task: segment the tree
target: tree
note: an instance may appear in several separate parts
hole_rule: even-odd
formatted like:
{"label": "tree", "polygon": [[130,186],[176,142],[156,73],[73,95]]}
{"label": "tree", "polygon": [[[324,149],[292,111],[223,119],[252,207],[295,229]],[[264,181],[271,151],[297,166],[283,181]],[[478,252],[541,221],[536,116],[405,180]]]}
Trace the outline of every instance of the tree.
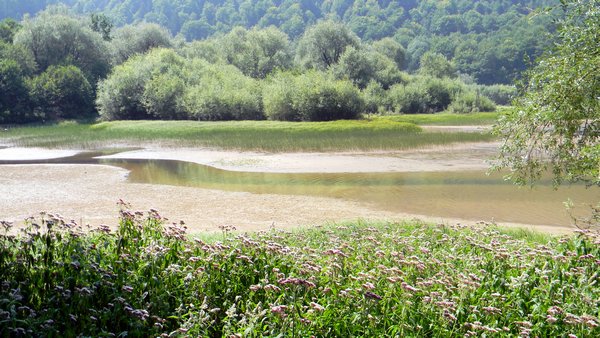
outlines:
{"label": "tree", "polygon": [[236,27],[229,33],[219,40],[224,57],[227,63],[234,65],[246,75],[256,78],[263,78],[276,69],[288,69],[291,65],[291,58],[288,52],[289,43],[288,36],[275,27],[272,26],[264,29],[257,29],[247,30],[241,27]]}
{"label": "tree", "polygon": [[207,38],[213,34],[214,34],[214,28],[205,21],[207,20],[194,20],[190,21],[186,21],[183,25],[181,29],[181,34],[189,41]]}
{"label": "tree", "polygon": [[397,42],[392,38],[388,38],[390,37],[373,42],[372,46],[374,50],[386,56],[395,62],[399,70],[406,66],[405,65],[406,52],[402,45]]}
{"label": "tree", "polygon": [[16,45],[0,41],[0,59],[8,60],[12,60],[16,62],[19,66],[23,76],[30,76],[34,74],[37,70],[37,65],[33,56],[30,50],[21,45]]}
{"label": "tree", "polygon": [[[146,89],[147,85],[153,78],[162,74],[173,73],[174,69],[182,69],[184,60],[172,50],[157,48],[146,54],[139,54],[132,57],[122,64],[115,67],[110,75],[98,84],[98,90],[96,102],[101,118],[107,120],[130,119],[149,119],[158,116],[166,119],[166,112],[158,111],[158,106],[165,107],[157,101],[163,98],[174,102],[168,92],[177,89],[177,84],[169,85],[165,93],[158,98],[154,98],[152,102],[148,102],[148,95],[154,89]],[[144,105],[150,103],[151,111]]]}
{"label": "tree", "polygon": [[600,0],[563,0],[561,6],[565,13],[564,19],[560,20],[555,47],[539,60],[536,66],[527,73],[522,89],[522,94],[516,101],[515,109],[503,116],[495,127],[495,131],[503,140],[498,161],[494,168],[509,168],[511,172],[510,177],[519,184],[533,184],[547,170],[551,170],[557,185],[564,181],[573,182],[582,182],[600,187],[600,54],[598,33],[600,29]]}
{"label": "tree", "polygon": [[238,69],[232,65],[216,64],[209,64],[202,60],[192,60],[187,66],[191,78],[195,79],[189,83],[183,99],[184,106],[189,118],[200,120],[259,120],[264,119],[260,84],[257,80],[246,76]]}
{"label": "tree", "polygon": [[13,60],[4,59],[0,59],[0,124],[9,123],[17,123],[30,122],[33,118],[30,113],[28,90],[21,70],[17,62]]}
{"label": "tree", "polygon": [[3,41],[8,43],[12,43],[15,34],[21,27],[20,23],[19,23],[13,19],[9,18],[1,21],[0,22],[0,42]]}
{"label": "tree", "polygon": [[420,64],[419,73],[423,75],[435,77],[440,78],[448,77],[449,78],[454,78],[457,76],[455,67],[453,63],[449,61],[444,55],[438,53],[432,52],[427,52],[421,57]]}
{"label": "tree", "polygon": [[341,56],[338,64],[334,68],[334,73],[340,78],[347,78],[360,88],[365,88],[375,75],[375,71],[373,63],[368,53],[350,46],[344,52]]}
{"label": "tree", "polygon": [[165,28],[153,23],[139,23],[134,25],[128,25],[116,30],[112,40],[113,54],[114,64],[120,64],[136,54],[141,54],[158,47],[170,48],[173,46],[171,34]]}
{"label": "tree", "polygon": [[111,21],[107,16],[103,14],[94,13],[90,15],[91,24],[90,22],[90,28],[94,31],[99,33],[105,41],[111,41],[111,31],[113,27],[113,23]]}
{"label": "tree", "polygon": [[364,108],[364,101],[358,89],[349,80],[336,80],[331,74],[315,70],[310,70],[302,74],[295,76],[285,72],[277,73],[264,88],[263,101],[266,115],[271,119],[276,120],[301,121],[328,121],[342,119],[356,119]]}
{"label": "tree", "polygon": [[308,28],[302,37],[299,42],[297,57],[300,63],[307,68],[326,69],[338,63],[340,58],[346,49],[351,46],[357,48],[360,46],[360,39],[345,25],[341,23],[333,21],[322,21],[313,26]]}
{"label": "tree", "polygon": [[32,80],[30,84],[31,89],[30,93],[36,109],[39,113],[39,115],[51,120],[60,119],[76,119],[89,117],[95,112],[94,108],[93,89],[81,70],[73,65],[63,66],[53,66],[49,67],[46,71]]}
{"label": "tree", "polygon": [[76,66],[84,72],[90,83],[94,83],[100,78],[104,77],[109,72],[109,55],[107,46],[99,34],[91,30],[84,21],[61,13],[55,14],[51,11],[41,13],[34,18],[23,21],[23,26],[16,34],[14,38],[14,44],[23,46],[31,52],[41,72],[53,65],[66,64],[71,64]]}

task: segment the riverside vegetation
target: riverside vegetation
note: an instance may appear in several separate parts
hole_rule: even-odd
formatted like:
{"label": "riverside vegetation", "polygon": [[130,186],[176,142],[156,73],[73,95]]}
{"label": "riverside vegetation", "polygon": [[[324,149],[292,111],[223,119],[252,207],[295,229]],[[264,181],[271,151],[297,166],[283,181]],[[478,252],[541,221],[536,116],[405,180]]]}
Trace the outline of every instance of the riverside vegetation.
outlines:
{"label": "riverside vegetation", "polygon": [[430,125],[487,123],[496,117],[498,113],[482,113],[474,115],[440,114],[431,115],[385,116],[359,120],[345,120],[326,122],[235,121],[218,122],[170,121],[115,121],[92,124],[81,124],[74,122],[64,122],[53,125],[47,125],[11,128],[0,133],[0,139],[5,143],[17,146],[65,147],[94,149],[113,146],[117,144],[136,146],[159,143],[165,145],[214,147],[225,149],[271,151],[275,152],[300,151],[398,150],[411,149],[453,143],[490,141],[495,138],[489,133],[457,132],[426,132],[418,125],[407,121]]}
{"label": "riverside vegetation", "polygon": [[[487,224],[470,227],[424,224],[417,221],[401,223],[356,223],[310,228],[289,232],[274,229],[253,234],[233,234],[231,226],[223,226],[221,240],[189,238],[182,223],[170,223],[157,212],[131,212],[123,202],[117,230],[104,226],[89,230],[53,214],[27,219],[28,226],[16,237],[10,223],[0,222],[6,232],[0,236],[0,335],[5,336],[278,336],[540,336],[595,337],[600,335],[599,275],[600,243],[599,233],[583,229],[573,236],[559,238],[519,231],[511,233]],[[230,46],[249,47],[247,37],[276,36],[288,46],[285,36],[273,30],[235,29],[222,40],[204,41],[177,46],[162,28],[146,24],[122,29],[111,47],[111,26],[106,17],[92,15],[91,22],[54,8],[20,24],[10,20],[0,23],[0,122],[13,123],[82,117],[79,112],[95,117],[94,99],[103,118],[224,119],[268,118],[306,121],[356,117],[365,112],[435,112],[443,110],[474,112],[488,105],[484,96],[506,99],[515,91],[510,87],[480,87],[455,71],[460,58],[450,59],[409,35],[412,60],[412,75],[404,73],[390,51],[403,52],[405,38],[364,44],[338,21],[323,21],[306,30],[299,42],[294,66],[266,67],[287,59],[276,53],[268,55],[266,64],[240,62],[254,59],[256,50],[250,48],[245,58],[227,60],[227,49],[213,53],[219,41],[241,42]],[[496,130],[505,142],[501,155],[519,183],[535,181],[543,169],[551,168],[559,185],[564,179],[598,186],[598,106],[597,51],[599,0],[561,1],[566,21],[559,20],[558,44],[527,76],[519,109],[500,120]],[[56,145],[74,143],[72,136],[47,133],[70,127],[91,142],[120,139],[138,129],[134,139],[154,130],[169,141],[182,126],[177,124],[113,122],[90,125],[65,124],[44,128],[11,129],[5,133],[24,145],[44,142],[27,137],[44,135]],[[314,125],[329,129],[363,133],[364,124],[409,135],[426,135],[400,116],[385,120],[341,122]],[[323,59],[315,58],[315,41],[338,36],[344,44]],[[443,32],[461,22],[458,15],[434,22]],[[128,49],[118,43],[132,36],[143,38]],[[483,57],[467,53],[476,60],[504,60],[493,52]],[[513,43],[482,45],[491,50],[504,50]],[[438,7],[442,13],[460,2],[449,1]],[[529,154],[551,154],[550,164]],[[223,135],[235,135],[236,125],[225,126]],[[135,74],[138,69],[148,69],[151,76]],[[312,132],[297,124],[304,138]],[[200,123],[190,127],[221,129]],[[598,209],[594,209],[593,225],[598,225]],[[315,92],[304,84],[315,81]],[[275,130],[288,127],[274,122]],[[75,41],[71,48],[56,48]],[[251,127],[253,122],[241,122],[240,126]],[[201,86],[205,91],[189,90]]]}
{"label": "riverside vegetation", "polygon": [[[0,336],[59,335],[129,336],[294,337],[323,336],[415,336],[453,337],[458,336],[547,336],[591,337],[599,335],[599,292],[600,238],[597,233],[582,230],[575,236],[558,238],[524,231],[505,231],[487,223],[472,227],[425,224],[417,221],[401,223],[376,223],[360,222],[287,231],[273,229],[253,234],[235,234],[229,226],[222,227],[222,236],[201,239],[187,236],[184,223],[171,223],[154,210],[147,213],[133,212],[122,202],[119,227],[113,231],[107,226],[89,230],[49,213],[28,220],[29,226],[17,236],[6,233],[0,237]],[[11,225],[3,222],[6,231]]]}
{"label": "riverside vegetation", "polygon": [[[274,26],[230,27],[228,31],[202,40],[187,41],[172,37],[169,31],[155,23],[139,23],[114,28],[110,17],[96,13],[86,16],[64,6],[52,6],[21,21],[6,19],[0,23],[0,124],[15,124],[72,119],[135,120],[144,119],[177,120],[251,120],[322,121],[357,118],[363,113],[432,113],[448,110],[459,114],[493,110],[496,104],[509,104],[517,89],[509,83],[524,69],[523,56],[536,57],[551,38],[543,34],[531,34],[537,30],[551,31],[549,15],[526,15],[516,10],[515,5],[497,6],[481,0],[470,12],[476,17],[481,10],[493,22],[499,13],[506,14],[504,24],[519,25],[532,39],[517,47],[513,42],[493,45],[509,45],[517,50],[504,51],[501,59],[493,54],[502,48],[496,46],[482,56],[475,41],[462,48],[455,48],[458,41],[447,42],[445,28],[425,40],[418,36],[423,29],[411,26],[409,18],[434,10],[406,3],[407,24],[418,32],[403,31],[397,36],[391,37],[392,31],[375,39],[361,29],[334,16],[315,21],[303,28],[303,33],[290,35]],[[405,10],[392,2],[385,4],[386,12],[402,16]],[[463,27],[460,34],[475,31],[481,39],[489,34],[479,34],[483,27]],[[440,15],[451,22],[464,20],[458,15]],[[475,70],[473,64],[484,59],[491,64]],[[361,6],[361,1],[343,1],[344,6]],[[530,5],[535,8],[543,5],[545,1],[531,1]],[[473,8],[473,2],[460,1],[460,6]],[[457,9],[440,7],[440,12],[453,12]],[[498,27],[490,21],[488,29],[495,32]],[[11,3],[4,6],[13,8],[19,10],[20,6]],[[380,17],[371,13],[366,16],[378,21]],[[497,61],[514,59],[500,66]],[[523,32],[515,41],[525,41]],[[399,25],[398,17],[391,26]],[[504,30],[495,39],[505,36]]]}

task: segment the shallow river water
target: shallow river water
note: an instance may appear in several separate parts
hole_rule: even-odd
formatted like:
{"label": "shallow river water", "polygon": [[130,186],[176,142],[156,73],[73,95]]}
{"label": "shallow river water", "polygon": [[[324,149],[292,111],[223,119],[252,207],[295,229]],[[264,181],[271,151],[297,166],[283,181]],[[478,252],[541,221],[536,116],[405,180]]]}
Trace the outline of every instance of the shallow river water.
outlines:
{"label": "shallow river water", "polygon": [[431,216],[463,219],[565,226],[571,223],[563,203],[570,198],[579,205],[594,204],[600,200],[600,191],[579,185],[554,190],[549,180],[543,181],[533,189],[517,187],[503,180],[500,174],[487,175],[479,171],[404,173],[337,173],[299,174],[263,173],[228,171],[189,162],[166,160],[140,160],[96,159],[94,152],[65,158],[40,161],[21,161],[17,163],[72,163],[112,165],[130,170],[128,177],[129,182],[188,186],[231,191],[243,191],[255,193],[307,195],[339,198],[361,202],[382,210]]}

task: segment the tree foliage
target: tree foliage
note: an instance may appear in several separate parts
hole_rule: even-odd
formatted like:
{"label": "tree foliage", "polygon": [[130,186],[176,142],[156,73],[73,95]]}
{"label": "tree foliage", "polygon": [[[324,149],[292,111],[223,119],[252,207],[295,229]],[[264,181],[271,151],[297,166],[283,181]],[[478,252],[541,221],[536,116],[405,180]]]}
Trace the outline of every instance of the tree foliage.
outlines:
{"label": "tree foliage", "polygon": [[173,46],[171,34],[165,28],[153,23],[140,23],[129,25],[119,28],[115,32],[111,42],[114,63],[118,64],[122,63],[134,55],[138,54],[142,54],[154,48],[162,47],[169,48]]}
{"label": "tree foliage", "polygon": [[29,122],[34,118],[30,113],[30,103],[28,91],[20,66],[16,61],[7,59],[0,59],[0,124],[7,124]]}
{"label": "tree foliage", "polygon": [[[275,26],[293,39],[301,37],[309,27],[321,21],[333,19],[346,24],[348,28],[366,42],[391,38],[401,44],[406,51],[403,63],[380,49],[376,50],[396,61],[399,69],[418,70],[420,57],[427,51],[440,53],[450,60],[455,60],[457,71],[473,76],[480,84],[511,83],[530,65],[524,60],[537,58],[550,41],[547,33],[553,29],[553,22],[546,17],[532,15],[532,10],[557,3],[557,0],[521,0],[517,1],[475,0],[374,1],[370,0],[305,0],[301,1],[283,0],[205,0],[201,1],[179,0],[127,0],[121,1],[61,0],[78,13],[87,14],[105,15],[118,27],[128,24],[144,22],[156,23],[168,29],[173,36],[181,36],[189,41],[227,34],[237,26],[247,29]],[[28,1],[0,0],[0,18],[11,17],[18,20],[26,13],[33,15],[58,0],[42,0]]]}
{"label": "tree foliage", "polygon": [[157,48],[145,54],[138,54],[115,68],[112,74],[99,84],[97,103],[100,115],[105,120],[123,119],[189,119],[206,120],[263,119],[260,84],[255,80],[246,76],[234,66],[221,64],[211,64],[201,59],[185,59],[171,49]]}
{"label": "tree foliage", "polygon": [[454,78],[457,76],[455,67],[445,56],[439,53],[431,52],[427,52],[421,57],[420,64],[419,73],[426,76],[430,76],[440,78],[448,77],[449,78]]}
{"label": "tree foliage", "polygon": [[523,94],[517,99],[515,109],[503,117],[496,127],[496,131],[504,140],[497,168],[510,168],[511,178],[520,184],[532,183],[538,179],[544,171],[551,170],[554,175],[555,183],[559,184],[563,181],[580,181],[592,185],[600,186],[600,53],[598,32],[600,32],[600,0],[564,0],[561,7],[567,15],[559,23],[558,37],[555,47],[539,60],[534,68],[528,72],[522,88]]}
{"label": "tree foliage", "polygon": [[1,21],[0,22],[0,41],[3,42],[12,43],[15,34],[21,27],[20,23],[15,20],[11,18],[8,18]]}
{"label": "tree foliage", "polygon": [[387,37],[380,40],[372,42],[372,46],[374,50],[386,56],[390,59],[394,61],[399,70],[405,68],[406,56],[406,51],[404,47],[399,43],[392,38]]}
{"label": "tree foliage", "polygon": [[345,25],[339,22],[331,21],[322,21],[313,26],[308,28],[300,40],[297,53],[298,62],[306,68],[327,69],[337,64],[345,50],[349,47],[359,48],[359,38]]}
{"label": "tree foliage", "polygon": [[354,119],[363,111],[364,102],[359,90],[348,80],[336,80],[332,75],[316,70],[312,70],[298,76],[285,72],[277,74],[265,87],[263,98],[266,115],[271,119],[276,120],[299,121],[327,121],[339,119]]}
{"label": "tree foliage", "polygon": [[94,111],[94,92],[92,87],[80,69],[73,65],[63,66],[58,66],[52,65],[43,73],[31,80],[30,87],[31,96],[34,101],[34,106],[39,116],[43,116],[45,120],[68,119],[78,119],[91,117]]}
{"label": "tree foliage", "polygon": [[34,18],[23,21],[22,28],[17,31],[14,38],[14,44],[22,46],[31,52],[38,67],[41,72],[53,65],[66,65],[71,64],[82,70],[90,82],[94,83],[108,73],[110,69],[110,58],[107,45],[100,35],[91,29],[84,20],[62,13],[55,13],[48,11],[40,14]]}
{"label": "tree foliage", "polygon": [[222,38],[216,40],[221,44],[224,60],[228,63],[234,65],[246,75],[256,78],[263,78],[275,70],[282,70],[291,68],[292,61],[289,49],[290,43],[287,35],[276,28],[272,26],[265,29],[257,29],[247,30],[241,27],[236,27],[229,33]]}
{"label": "tree foliage", "polygon": [[114,25],[108,16],[104,14],[92,13],[90,16],[90,28],[96,32],[100,34],[105,41],[109,41],[112,39],[111,34]]}
{"label": "tree foliage", "polygon": [[[93,12],[91,16],[79,16],[66,6],[53,6],[32,18],[28,17],[21,23],[5,21],[6,38],[0,41],[0,58],[17,62],[14,84],[25,83],[29,91],[17,109],[4,109],[5,120],[24,121],[21,115],[47,119],[78,118],[89,113],[88,87],[97,102],[96,111],[105,119],[195,119],[206,120],[271,118],[308,121],[358,117],[361,112],[432,113],[447,109],[458,112],[468,112],[493,109],[493,105],[485,96],[506,104],[512,92],[503,86],[475,86],[476,76],[458,72],[464,60],[456,56],[455,45],[464,37],[458,32],[427,36],[430,13],[458,16],[460,11],[471,8],[472,4],[456,0],[435,4],[429,1],[399,4],[385,1],[342,1],[317,3],[306,1],[290,3],[286,1],[276,8],[267,0],[264,8],[250,1],[196,4],[203,10],[191,21],[199,21],[218,34],[199,41],[186,42],[180,37],[173,38],[169,33],[188,19],[178,23],[168,20],[191,8],[179,8],[179,14],[172,11],[174,2],[150,0],[137,9],[143,12],[152,7],[143,20],[113,30],[112,24],[129,20],[99,12],[98,4],[72,0],[74,11]],[[395,24],[384,23],[378,26],[377,32],[367,32],[368,27],[353,18],[383,15],[382,8]],[[295,19],[309,17],[315,24],[289,38],[289,30],[305,29],[305,24]],[[478,7],[477,12],[500,13],[513,7],[506,5],[485,9]],[[476,55],[478,43],[473,41],[466,42],[464,50]],[[401,25],[394,37],[382,38],[381,32],[392,32]],[[464,19],[458,31],[467,32],[470,27]],[[327,20],[316,20],[320,15],[336,12]],[[281,20],[288,17],[296,18],[285,26]],[[125,1],[122,8],[129,8],[136,1]],[[81,104],[80,112],[75,112],[75,104]],[[300,11],[307,6],[311,8],[310,13]],[[484,22],[483,18],[471,13],[475,19]],[[251,22],[258,22],[252,29],[247,28]],[[501,73],[508,69],[507,65],[500,67]],[[419,75],[411,76],[401,68]],[[287,7],[285,15],[277,12]],[[410,20],[417,17],[422,24]],[[235,27],[239,20],[248,20]],[[516,51],[509,48],[503,54]],[[503,63],[494,56],[494,62]],[[98,79],[104,80],[96,87]],[[360,32],[362,39],[353,32]]]}
{"label": "tree foliage", "polygon": [[201,120],[251,120],[264,119],[260,83],[254,79],[246,76],[238,69],[230,65],[210,64],[203,60],[193,60],[189,65],[190,72],[195,80],[186,92],[184,98],[185,108],[190,119]]}
{"label": "tree foliage", "polygon": [[[172,50],[156,48],[147,54],[139,54],[132,57],[124,63],[115,67],[110,75],[104,80],[99,83],[96,102],[101,118],[108,120],[121,119],[153,119],[154,108],[148,108],[145,103],[155,108],[158,104],[154,101],[150,103],[144,96],[148,83],[155,77],[173,73],[174,69],[181,68],[184,60]],[[170,99],[168,95],[164,95],[163,98]],[[172,113],[173,109],[167,112]]]}

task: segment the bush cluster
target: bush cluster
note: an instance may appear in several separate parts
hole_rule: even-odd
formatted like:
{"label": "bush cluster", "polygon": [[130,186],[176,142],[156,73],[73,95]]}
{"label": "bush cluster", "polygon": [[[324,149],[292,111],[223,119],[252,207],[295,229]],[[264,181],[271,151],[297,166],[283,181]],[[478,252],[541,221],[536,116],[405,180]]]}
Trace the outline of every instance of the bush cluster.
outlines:
{"label": "bush cluster", "polygon": [[135,56],[118,66],[106,80],[100,82],[96,102],[101,118],[108,120],[125,119],[184,119],[207,120],[246,120],[263,118],[260,86],[257,81],[244,75],[235,66],[211,64],[201,59],[185,59],[171,49],[157,48],[145,54]]}
{"label": "bush cluster", "polygon": [[400,43],[391,37],[372,42],[363,42],[343,23],[330,20],[319,22],[294,41],[275,27],[246,29],[238,26],[227,34],[189,43],[172,38],[167,30],[156,24],[142,23],[121,27],[114,30],[108,17],[94,14],[89,18],[74,15],[63,7],[55,7],[21,22],[11,21],[2,25],[7,31],[0,43],[0,124],[69,119],[85,119],[99,117],[105,120],[146,119],[183,120],[258,120],[266,118],[291,121],[326,121],[340,119],[356,119],[363,113],[433,113],[449,109],[463,113],[493,109],[493,104],[483,96],[505,104],[513,93],[511,86],[482,87],[468,86],[458,79],[454,63],[441,54],[429,53],[422,57],[422,67],[412,76],[403,71],[406,51]]}
{"label": "bush cluster", "polygon": [[183,223],[169,223],[155,210],[146,214],[123,209],[119,228],[112,232],[107,226],[85,230],[76,224],[51,215],[29,220],[31,226],[19,237],[0,234],[0,336],[155,336],[233,337],[237,336],[334,337],[432,336],[437,337],[487,336],[594,337],[600,332],[597,269],[599,253],[598,233],[586,232],[570,238],[556,239],[525,234],[508,235],[489,225],[481,225],[473,229],[448,226],[431,226],[415,222],[408,224],[351,224],[289,232],[275,230],[248,235],[233,236],[230,227],[224,227],[221,241],[208,242],[187,237]]}
{"label": "bush cluster", "polygon": [[420,75],[415,77],[406,84],[400,84],[392,86],[387,94],[388,96],[387,101],[392,111],[399,113],[414,114],[421,114],[434,113],[447,110],[457,113],[468,113],[484,111],[495,111],[495,105],[490,99],[482,95],[478,88],[474,88],[465,84],[459,80],[447,78],[440,78]]}
{"label": "bush cluster", "polygon": [[274,76],[264,88],[264,102],[265,112],[270,119],[276,120],[299,121],[326,121],[342,119],[356,119],[363,110],[364,102],[360,91],[347,80],[337,80],[328,74],[317,71],[310,71],[300,75],[295,75],[288,73],[280,73]]}

